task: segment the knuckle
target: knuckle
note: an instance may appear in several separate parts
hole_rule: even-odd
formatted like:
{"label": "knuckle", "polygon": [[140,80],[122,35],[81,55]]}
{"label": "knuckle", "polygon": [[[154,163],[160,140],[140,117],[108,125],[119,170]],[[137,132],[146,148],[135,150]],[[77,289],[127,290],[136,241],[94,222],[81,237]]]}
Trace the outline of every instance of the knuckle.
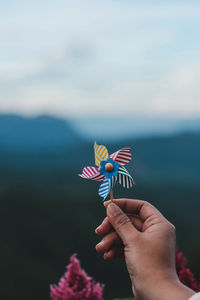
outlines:
{"label": "knuckle", "polygon": [[146,220],[146,224],[148,227],[153,225],[157,223],[158,223],[159,219],[158,221],[158,217],[157,219],[154,215],[152,215]]}
{"label": "knuckle", "polygon": [[114,244],[118,244],[120,240],[120,239],[119,235],[115,232],[114,231],[110,237],[110,240],[111,238]]}
{"label": "knuckle", "polygon": [[176,235],[176,229],[174,225],[168,221],[167,220],[166,227],[166,231],[168,234],[174,236],[172,235]]}
{"label": "knuckle", "polygon": [[109,243],[110,245],[110,243],[118,245],[118,243],[119,245],[121,240],[118,234],[114,231],[115,232],[112,232],[105,236],[102,241],[106,243]]}
{"label": "knuckle", "polygon": [[129,223],[131,223],[130,219],[125,215],[118,217],[116,221],[116,225],[118,228],[123,226]]}
{"label": "knuckle", "polygon": [[152,215],[148,217],[149,218],[145,220],[144,226],[145,230],[146,230],[154,225],[159,224],[161,222],[160,218],[154,215]]}
{"label": "knuckle", "polygon": [[102,239],[107,242],[108,241],[115,239],[116,235],[116,233],[114,232],[112,232],[108,234]]}
{"label": "knuckle", "polygon": [[176,233],[176,229],[174,225],[173,224],[169,222],[168,227],[169,225],[169,231],[172,233]]}
{"label": "knuckle", "polygon": [[149,203],[147,201],[143,200],[141,200],[140,204],[141,202],[140,207],[140,209],[144,209],[142,208],[149,206]]}

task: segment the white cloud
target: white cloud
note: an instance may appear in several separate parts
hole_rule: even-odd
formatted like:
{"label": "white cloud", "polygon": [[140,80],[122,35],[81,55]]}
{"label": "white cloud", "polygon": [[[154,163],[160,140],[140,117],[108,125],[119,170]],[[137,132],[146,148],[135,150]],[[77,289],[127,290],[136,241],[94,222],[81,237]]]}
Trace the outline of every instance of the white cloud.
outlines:
{"label": "white cloud", "polygon": [[132,1],[97,0],[53,1],[29,1],[22,0],[11,2],[2,8],[2,14],[0,21],[1,46],[0,51],[0,113],[9,111],[27,114],[49,113],[69,116],[85,114],[154,114],[169,114],[189,116],[194,116],[200,113],[199,100],[200,92],[198,84],[199,73],[198,68],[199,64],[198,59],[200,47],[197,37],[199,33],[200,21],[200,6],[198,2],[177,1],[166,3],[160,2],[153,4],[149,1],[142,1],[139,5]]}
{"label": "white cloud", "polygon": [[154,97],[152,108],[152,113],[157,114],[162,114],[170,116],[170,115],[174,116],[190,118],[193,117],[199,117],[200,111],[200,88],[199,84],[200,72],[200,64],[199,62],[194,65],[190,64],[182,64],[175,67],[171,72],[166,80],[166,84],[159,94]]}

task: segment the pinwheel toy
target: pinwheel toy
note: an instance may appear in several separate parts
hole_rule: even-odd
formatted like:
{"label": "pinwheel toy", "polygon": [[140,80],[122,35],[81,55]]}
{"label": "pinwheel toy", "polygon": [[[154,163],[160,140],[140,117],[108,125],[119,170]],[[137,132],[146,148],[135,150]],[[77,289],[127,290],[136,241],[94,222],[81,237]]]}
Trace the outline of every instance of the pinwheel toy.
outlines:
{"label": "pinwheel toy", "polygon": [[114,153],[109,156],[107,148],[103,145],[97,145],[95,141],[94,145],[95,161],[96,168],[92,166],[84,167],[82,174],[79,175],[80,177],[97,181],[103,181],[100,186],[98,193],[105,200],[109,193],[110,193],[111,202],[113,199],[113,194],[112,190],[116,182],[119,182],[124,187],[128,188],[132,187],[134,183],[133,179],[124,166],[130,162],[132,157],[130,151],[130,147],[126,147],[121,149]]}

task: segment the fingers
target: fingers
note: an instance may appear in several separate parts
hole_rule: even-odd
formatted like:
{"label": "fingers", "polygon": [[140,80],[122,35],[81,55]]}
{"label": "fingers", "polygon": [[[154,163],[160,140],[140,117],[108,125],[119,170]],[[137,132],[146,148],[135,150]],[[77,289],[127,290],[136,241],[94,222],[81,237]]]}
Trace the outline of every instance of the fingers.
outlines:
{"label": "fingers", "polygon": [[136,228],[138,231],[142,231],[143,226],[143,222],[139,217],[135,216],[128,216],[132,223]]}
{"label": "fingers", "polygon": [[104,259],[106,260],[110,260],[116,258],[124,258],[124,248],[119,246],[118,247],[114,247],[109,250],[108,252],[104,253]]}
{"label": "fingers", "polygon": [[97,252],[100,252],[104,253],[104,259],[107,260],[113,259],[116,258],[124,258],[124,247],[120,238],[117,234],[116,232],[111,232],[113,233],[108,234],[100,243],[96,245],[96,248]]}
{"label": "fingers", "polygon": [[[107,234],[113,230],[113,227],[110,223],[108,217],[107,217],[103,220],[102,224],[101,224],[97,227],[95,231],[98,235],[102,235],[103,236]],[[142,231],[142,229],[143,223],[139,217],[135,216],[128,215],[129,218],[131,222],[137,229],[137,230]]]}
{"label": "fingers", "polygon": [[95,230],[96,233],[100,235],[105,235],[109,233],[109,232],[113,230],[113,228],[107,217],[103,220],[103,221]]}
{"label": "fingers", "polygon": [[96,245],[96,248],[97,252],[108,252],[112,247],[122,245],[122,241],[120,237],[118,236],[116,232],[112,232],[110,233],[104,237],[100,243]]}
{"label": "fingers", "polygon": [[105,237],[103,239],[100,243],[96,245],[96,248],[97,252],[101,252],[104,253],[104,259],[107,260],[113,259],[116,258],[123,258],[124,256],[124,246],[123,246],[121,238],[118,236],[116,232],[111,232]]}
{"label": "fingers", "polygon": [[[135,214],[139,215],[139,216],[144,223],[146,219],[153,215],[158,216],[156,217],[164,218],[160,212],[153,206],[149,203],[145,201],[140,200],[126,199],[114,199],[113,202],[119,206],[124,212],[129,213]],[[108,207],[111,202],[109,201],[105,202],[104,203],[105,207]]]}
{"label": "fingers", "polygon": [[130,241],[131,241],[136,237],[139,232],[138,231],[133,225],[127,215],[121,210],[119,206],[114,203],[110,203],[107,208],[107,216],[109,221],[112,225],[115,230],[122,240],[124,245],[124,246],[128,245]]}

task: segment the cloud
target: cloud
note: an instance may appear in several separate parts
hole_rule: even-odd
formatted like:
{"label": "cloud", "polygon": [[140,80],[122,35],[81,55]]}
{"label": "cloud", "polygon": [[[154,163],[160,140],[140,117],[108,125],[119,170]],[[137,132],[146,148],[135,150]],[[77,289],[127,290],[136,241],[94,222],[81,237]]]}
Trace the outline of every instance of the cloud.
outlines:
{"label": "cloud", "polygon": [[127,114],[160,115],[170,114],[194,116],[200,113],[199,102],[200,91],[197,80],[199,76],[199,63],[198,59],[200,47],[197,37],[199,33],[200,19],[200,6],[198,2],[179,1],[167,2],[159,1],[155,4],[150,1],[135,2],[126,0],[122,1],[107,0],[99,1],[93,0],[59,1],[36,1],[15,0],[2,7],[2,16],[0,20],[0,33],[2,37],[0,52],[0,84],[1,88],[0,107],[1,112],[16,112],[26,114],[50,113],[65,116],[76,116],[84,114],[115,115]]}
{"label": "cloud", "polygon": [[164,88],[157,94],[152,102],[152,113],[156,114],[172,116],[184,117],[188,118],[195,117],[199,117],[200,111],[200,88],[199,84],[200,70],[200,64],[199,62],[194,65],[185,63],[176,66],[171,72],[166,80]]}

